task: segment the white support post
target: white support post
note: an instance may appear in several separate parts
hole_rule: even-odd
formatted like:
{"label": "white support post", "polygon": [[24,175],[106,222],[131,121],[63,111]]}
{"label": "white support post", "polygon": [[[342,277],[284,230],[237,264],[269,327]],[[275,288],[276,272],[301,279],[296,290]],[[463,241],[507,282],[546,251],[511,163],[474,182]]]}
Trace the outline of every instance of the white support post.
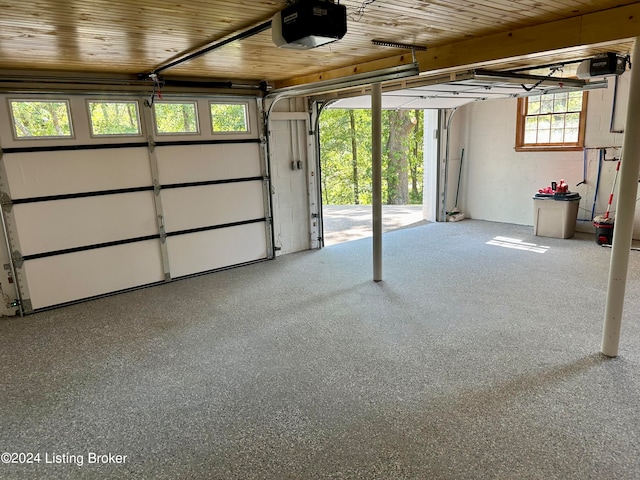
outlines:
{"label": "white support post", "polygon": [[379,283],[382,279],[382,137],[382,94],[381,83],[376,83],[372,85],[372,91],[371,95],[372,99],[372,206],[373,228],[373,280]]}
{"label": "white support post", "polygon": [[638,181],[640,169],[640,104],[640,38],[636,36],[632,64],[635,68],[631,73],[628,106],[622,154],[623,158],[620,169],[620,180],[616,208],[615,226],[612,245],[608,287],[601,351],[604,355],[611,357],[618,357],[618,351],[626,283],[629,257],[632,239]]}

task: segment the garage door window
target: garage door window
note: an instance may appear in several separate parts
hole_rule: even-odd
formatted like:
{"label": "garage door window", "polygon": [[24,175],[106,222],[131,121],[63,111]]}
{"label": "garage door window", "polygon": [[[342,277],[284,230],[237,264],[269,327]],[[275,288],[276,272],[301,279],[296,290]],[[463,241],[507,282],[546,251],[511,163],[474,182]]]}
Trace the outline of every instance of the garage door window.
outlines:
{"label": "garage door window", "polygon": [[226,132],[239,132],[244,133],[249,132],[247,120],[247,104],[210,103],[210,108],[213,133]]}
{"label": "garage door window", "polygon": [[13,130],[16,139],[53,138],[67,138],[72,137],[72,128],[69,110],[69,103],[65,100],[58,100],[54,101],[40,100],[36,101],[30,100],[9,100],[10,108],[13,124]]}
{"label": "garage door window", "polygon": [[137,136],[141,134],[138,110],[138,103],[134,101],[89,101],[88,104],[92,136],[101,136],[130,135]]}
{"label": "garage door window", "polygon": [[195,102],[160,102],[156,101],[154,104],[154,109],[156,124],[156,132],[161,135],[164,134],[195,134],[199,132],[197,117],[197,108]]}

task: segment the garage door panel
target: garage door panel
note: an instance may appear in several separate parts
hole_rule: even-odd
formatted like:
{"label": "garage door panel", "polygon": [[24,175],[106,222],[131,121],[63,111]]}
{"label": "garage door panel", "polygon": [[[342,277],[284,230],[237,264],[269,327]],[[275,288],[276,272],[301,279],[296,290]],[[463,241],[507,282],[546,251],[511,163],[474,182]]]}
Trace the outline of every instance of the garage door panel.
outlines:
{"label": "garage door panel", "polygon": [[[183,235],[172,236],[167,238],[167,242],[171,271],[174,278],[267,258],[265,223],[259,222],[250,224]],[[196,256],[191,252],[197,252]]]}
{"label": "garage door panel", "polygon": [[13,199],[18,199],[77,193],[132,188],[152,185],[147,149],[139,148],[123,148],[118,149],[37,152],[5,154],[3,158],[10,187],[10,194]]}
{"label": "garage door panel", "polygon": [[22,254],[28,255],[136,238],[159,234],[153,207],[153,192],[136,192],[124,194],[79,198],[14,205],[15,218]]}
{"label": "garage door panel", "polygon": [[260,163],[260,145],[256,143],[240,144],[189,145],[181,146],[158,146],[155,151],[157,159],[160,181],[162,185],[200,181],[219,180],[234,178],[250,178],[262,175]]}
{"label": "garage door panel", "polygon": [[165,189],[161,191],[165,220],[165,227],[168,233],[196,228],[219,225],[261,218],[265,215],[264,208],[263,183],[259,181],[252,181],[183,188]]}
{"label": "garage door panel", "polygon": [[158,240],[150,240],[115,246],[25,261],[24,267],[29,286],[32,305],[34,309],[50,306],[161,281],[165,278],[162,268],[160,247]]}
{"label": "garage door panel", "polygon": [[[138,115],[143,134],[138,135],[121,134],[119,113],[99,118],[104,135],[95,133],[95,119],[87,110],[87,100],[97,98],[89,94],[30,94],[36,102],[54,100],[68,103],[74,136],[62,138],[44,137],[12,140],[0,156],[0,188],[4,194],[6,234],[18,297],[24,313],[194,274],[265,259],[271,254],[273,246],[270,226],[266,167],[256,103],[235,98],[230,102],[247,105],[247,132],[214,132],[208,119],[211,102],[228,103],[225,97],[194,98],[200,108],[200,119],[209,126],[199,133],[157,135],[157,117],[150,109],[139,108]],[[104,104],[137,101],[140,107],[145,99],[125,92],[105,92]],[[0,130],[7,133],[12,121],[8,111],[0,105]],[[40,106],[34,109],[33,117],[43,124],[52,121]],[[176,96],[176,103],[185,100]]]}

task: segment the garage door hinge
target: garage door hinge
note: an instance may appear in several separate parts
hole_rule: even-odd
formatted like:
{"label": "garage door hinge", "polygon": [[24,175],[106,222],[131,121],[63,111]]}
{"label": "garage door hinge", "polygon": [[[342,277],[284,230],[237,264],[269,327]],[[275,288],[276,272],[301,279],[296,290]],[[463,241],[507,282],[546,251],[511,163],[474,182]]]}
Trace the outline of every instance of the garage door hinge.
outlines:
{"label": "garage door hinge", "polygon": [[159,196],[160,194],[161,187],[158,181],[159,180],[154,180],[153,183],[154,195]]}
{"label": "garage door hinge", "polygon": [[149,136],[148,139],[148,147],[150,152],[153,153],[155,149],[155,142],[151,136]]}
{"label": "garage door hinge", "polygon": [[23,313],[29,313],[33,311],[33,308],[32,303],[30,299],[22,299],[21,304]]}
{"label": "garage door hinge", "polygon": [[0,203],[4,211],[8,213],[11,212],[13,204],[11,197],[6,193],[4,192],[0,192]]}
{"label": "garage door hinge", "polygon": [[11,258],[15,268],[22,268],[24,261],[23,257],[19,251],[13,251],[11,255]]}
{"label": "garage door hinge", "polygon": [[159,235],[161,242],[161,243],[165,243],[166,238],[167,236],[164,221],[164,216],[162,215],[158,215],[157,219],[158,221],[158,225]]}

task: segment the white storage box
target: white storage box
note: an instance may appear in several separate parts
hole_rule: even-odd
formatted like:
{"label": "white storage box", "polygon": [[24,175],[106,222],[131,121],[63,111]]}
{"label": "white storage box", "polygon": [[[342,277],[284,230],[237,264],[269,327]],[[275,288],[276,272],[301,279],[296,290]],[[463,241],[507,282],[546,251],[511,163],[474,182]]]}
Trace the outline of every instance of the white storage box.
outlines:
{"label": "white storage box", "polygon": [[537,194],[533,197],[534,203],[534,235],[538,236],[558,238],[569,238],[574,237],[580,200],[580,195],[576,193],[570,193],[566,194]]}

